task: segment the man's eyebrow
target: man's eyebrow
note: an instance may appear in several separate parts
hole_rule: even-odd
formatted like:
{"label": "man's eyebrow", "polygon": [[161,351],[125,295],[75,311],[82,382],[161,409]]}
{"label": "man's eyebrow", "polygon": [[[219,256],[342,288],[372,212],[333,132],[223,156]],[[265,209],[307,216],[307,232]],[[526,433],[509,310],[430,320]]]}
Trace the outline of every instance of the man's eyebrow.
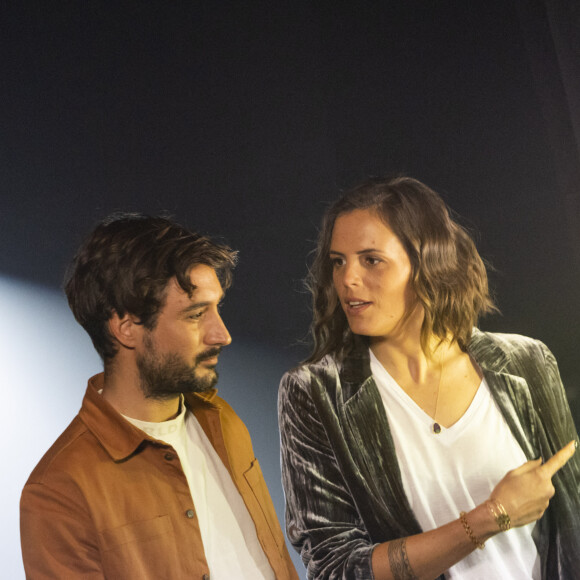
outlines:
{"label": "man's eyebrow", "polygon": [[186,313],[203,308],[211,304],[210,303],[210,302],[205,301],[207,302],[201,302],[193,303],[183,308],[180,312],[181,313]]}
{"label": "man's eyebrow", "polygon": [[[185,314],[195,310],[209,306],[214,302],[210,301],[203,301],[199,302],[193,303],[183,308],[179,313]],[[217,304],[219,304],[224,300],[225,294],[222,294]]]}

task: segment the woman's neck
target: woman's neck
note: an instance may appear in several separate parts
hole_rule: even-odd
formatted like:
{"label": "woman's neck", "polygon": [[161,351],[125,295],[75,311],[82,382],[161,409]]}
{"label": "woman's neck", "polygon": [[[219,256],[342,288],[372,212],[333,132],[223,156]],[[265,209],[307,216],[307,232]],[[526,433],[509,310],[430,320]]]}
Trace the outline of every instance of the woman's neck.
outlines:
{"label": "woman's neck", "polygon": [[449,360],[462,353],[458,345],[449,338],[442,340],[432,334],[428,341],[426,350],[423,349],[420,338],[420,332],[414,333],[405,332],[397,337],[371,338],[370,347],[375,356],[393,377],[404,378],[405,382],[411,381],[417,385],[430,382],[434,375],[440,375],[442,366]]}

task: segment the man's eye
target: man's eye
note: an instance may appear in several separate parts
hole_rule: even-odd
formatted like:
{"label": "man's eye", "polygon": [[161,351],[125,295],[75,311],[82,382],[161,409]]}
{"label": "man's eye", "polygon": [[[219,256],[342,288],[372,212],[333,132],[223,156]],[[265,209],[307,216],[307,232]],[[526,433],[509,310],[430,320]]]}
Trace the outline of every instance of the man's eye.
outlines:
{"label": "man's eye", "polygon": [[200,319],[203,314],[203,312],[204,311],[189,315],[188,318],[191,319],[195,320]]}

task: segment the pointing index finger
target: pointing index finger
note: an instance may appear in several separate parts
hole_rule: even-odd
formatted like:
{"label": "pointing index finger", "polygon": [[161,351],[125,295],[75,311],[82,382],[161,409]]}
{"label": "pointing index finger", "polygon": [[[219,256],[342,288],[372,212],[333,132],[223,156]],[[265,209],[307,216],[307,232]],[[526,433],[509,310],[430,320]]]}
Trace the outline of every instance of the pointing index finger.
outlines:
{"label": "pointing index finger", "polygon": [[551,478],[557,471],[563,467],[574,454],[576,449],[577,444],[575,439],[561,449],[542,465],[540,468],[543,472]]}

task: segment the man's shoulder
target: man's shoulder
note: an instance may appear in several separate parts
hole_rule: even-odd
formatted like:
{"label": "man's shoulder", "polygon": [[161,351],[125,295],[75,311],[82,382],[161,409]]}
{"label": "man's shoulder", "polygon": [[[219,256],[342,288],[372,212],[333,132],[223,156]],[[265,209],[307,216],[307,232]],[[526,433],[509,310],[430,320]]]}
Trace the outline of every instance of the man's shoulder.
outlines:
{"label": "man's shoulder", "polygon": [[41,483],[47,483],[54,475],[73,472],[78,466],[87,464],[88,456],[95,452],[94,438],[78,415],[77,415],[46,452],[33,470],[26,484]]}

